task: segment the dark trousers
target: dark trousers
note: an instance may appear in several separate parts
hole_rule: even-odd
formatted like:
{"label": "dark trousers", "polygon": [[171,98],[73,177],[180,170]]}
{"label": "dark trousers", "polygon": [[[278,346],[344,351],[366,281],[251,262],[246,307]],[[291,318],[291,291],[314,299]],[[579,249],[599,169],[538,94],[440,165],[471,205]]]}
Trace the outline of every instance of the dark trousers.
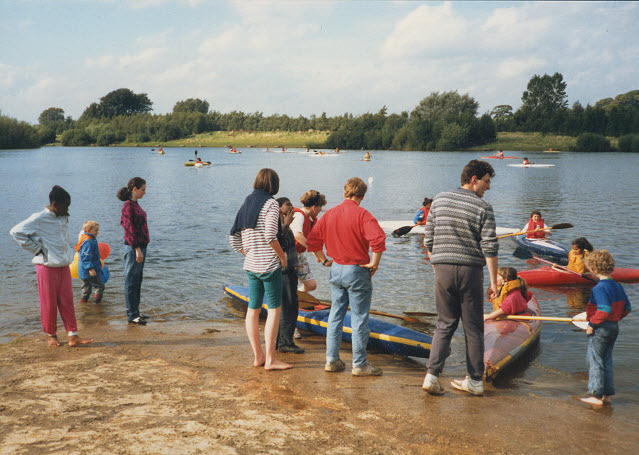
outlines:
{"label": "dark trousers", "polygon": [[101,276],[97,275],[93,277],[90,276],[88,279],[82,279],[82,284],[81,299],[87,302],[94,287],[95,287],[94,303],[100,303],[105,289],[105,286],[102,280]]}
{"label": "dark trousers", "polygon": [[282,273],[283,288],[282,289],[282,305],[279,330],[276,346],[277,349],[284,346],[294,346],[293,338],[297,320],[299,307],[299,302],[297,293],[298,279],[297,273],[294,269],[291,273]]}
{"label": "dark trousers", "polygon": [[483,267],[477,267],[442,264],[435,264],[435,295],[438,318],[437,327],[433,337],[428,365],[428,372],[438,377],[443,370],[445,361],[449,355],[451,339],[458,326],[461,318],[465,337],[467,371],[472,379],[481,381],[484,371],[484,357],[483,285]]}

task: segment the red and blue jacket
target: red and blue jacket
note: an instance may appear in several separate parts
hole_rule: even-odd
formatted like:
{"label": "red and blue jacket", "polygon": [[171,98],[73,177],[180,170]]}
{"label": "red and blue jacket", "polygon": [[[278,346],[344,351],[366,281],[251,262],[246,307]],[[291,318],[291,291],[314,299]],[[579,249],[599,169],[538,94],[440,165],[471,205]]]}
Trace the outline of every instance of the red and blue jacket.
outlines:
{"label": "red and blue jacket", "polygon": [[617,322],[631,312],[631,305],[627,296],[622,286],[612,279],[602,279],[593,289],[590,298],[586,308],[587,319],[590,326],[595,327],[599,324],[605,321]]}

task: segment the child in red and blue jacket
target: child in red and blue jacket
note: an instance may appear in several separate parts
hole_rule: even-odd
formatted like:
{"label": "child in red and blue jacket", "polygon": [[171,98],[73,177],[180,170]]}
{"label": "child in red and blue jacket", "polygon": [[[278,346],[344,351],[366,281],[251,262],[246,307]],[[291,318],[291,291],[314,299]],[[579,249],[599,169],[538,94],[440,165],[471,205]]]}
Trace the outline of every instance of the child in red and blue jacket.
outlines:
{"label": "child in red and blue jacket", "polygon": [[613,347],[619,332],[618,321],[631,312],[631,306],[629,300],[622,286],[611,278],[611,274],[614,269],[614,260],[611,254],[606,250],[598,250],[589,254],[584,260],[586,267],[601,280],[593,289],[586,309],[587,319],[589,323],[587,330],[588,340],[587,358],[589,366],[589,375],[588,388],[591,396],[580,399],[584,402],[599,406],[611,403],[611,396],[615,394],[613,378],[612,357]]}
{"label": "child in red and blue jacket", "polygon": [[98,243],[96,239],[99,232],[99,224],[94,221],[86,221],[83,226],[84,231],[81,235],[75,249],[78,253],[78,276],[83,282],[80,302],[85,304],[88,300],[93,288],[95,287],[95,292],[93,297],[93,301],[96,305],[101,302],[105,288],[100,255]]}

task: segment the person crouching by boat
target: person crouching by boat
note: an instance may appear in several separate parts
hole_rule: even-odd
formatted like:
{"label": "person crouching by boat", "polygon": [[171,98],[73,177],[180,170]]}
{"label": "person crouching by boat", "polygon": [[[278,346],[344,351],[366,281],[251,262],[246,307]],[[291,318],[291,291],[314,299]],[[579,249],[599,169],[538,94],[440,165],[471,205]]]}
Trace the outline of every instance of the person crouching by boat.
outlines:
{"label": "person crouching by boat", "polygon": [[[311,292],[317,289],[317,283],[311,270],[306,252],[307,248],[306,238],[310,233],[317,220],[318,215],[326,204],[326,200],[324,195],[315,190],[309,190],[301,196],[300,201],[303,205],[303,209],[294,208],[294,216],[291,225],[291,229],[295,237],[298,255],[297,266],[297,272],[299,280],[302,284],[304,292]],[[331,266],[328,262],[324,266]]]}
{"label": "person crouching by boat", "polygon": [[496,319],[503,316],[510,315],[524,314],[528,311],[528,306],[527,302],[532,298],[532,293],[527,290],[527,286],[525,280],[517,275],[517,270],[511,267],[499,267],[497,275],[497,284],[499,288],[499,295],[492,301],[493,307],[493,311],[489,314],[484,314],[484,321]]}
{"label": "person crouching by boat", "polygon": [[297,354],[303,354],[305,350],[294,343],[294,336],[297,320],[299,308],[299,303],[297,291],[298,282],[297,269],[297,259],[298,255],[297,251],[295,238],[290,228],[293,218],[294,212],[293,207],[289,199],[285,197],[281,197],[277,199],[280,208],[281,227],[278,231],[278,240],[286,256],[287,262],[286,268],[282,270],[282,306],[280,320],[279,332],[277,338],[276,349],[285,353],[289,352]]}
{"label": "person crouching by boat", "polygon": [[429,198],[425,197],[423,201],[422,206],[418,211],[413,221],[413,225],[425,225],[430,208],[433,200]]}
{"label": "person crouching by boat", "polygon": [[628,315],[631,310],[631,304],[622,286],[612,279],[611,275],[615,265],[612,255],[606,250],[599,250],[591,253],[585,258],[586,267],[601,281],[593,288],[586,310],[586,317],[589,322],[586,332],[588,337],[587,359],[589,366],[588,392],[591,396],[580,399],[586,403],[598,406],[611,403],[611,396],[615,394],[613,375],[612,352],[619,330],[618,321]]}
{"label": "person crouching by boat", "polygon": [[[332,302],[327,330],[326,372],[340,372],[345,370],[345,365],[339,355],[345,316],[350,304],[352,336],[352,376],[378,376],[382,374],[382,370],[368,363],[366,349],[369,339],[370,329],[368,321],[372,294],[372,277],[377,271],[385,246],[386,235],[372,214],[360,206],[367,190],[367,185],[359,178],[349,178],[344,187],[344,201],[326,212],[313,228],[306,240],[309,252],[315,252],[324,265],[330,265],[322,249],[325,244],[327,254],[333,258],[330,276]],[[369,255],[369,247],[373,254],[372,260]]]}
{"label": "person crouching by boat", "polygon": [[580,237],[573,240],[571,250],[569,251],[568,258],[569,262],[567,266],[569,269],[582,274],[588,272],[584,261],[588,254],[592,252],[595,249],[585,237]]}
{"label": "person crouching by boat", "polygon": [[522,228],[522,232],[526,233],[527,238],[532,239],[543,239],[547,236],[549,236],[552,234],[548,231],[548,227],[545,223],[539,211],[535,210],[531,212],[530,218],[527,224]]}
{"label": "person crouching by boat", "polygon": [[[230,235],[230,243],[234,251],[242,253],[245,257],[243,268],[247,273],[249,288],[249,300],[245,323],[247,333],[254,355],[254,367],[264,366],[265,370],[280,370],[292,368],[292,365],[277,360],[275,354],[282,301],[282,269],[287,267],[287,258],[277,238],[278,228],[280,221],[280,211],[278,203],[273,197],[279,190],[279,176],[274,170],[267,168],[259,170],[254,183],[254,191],[246,197],[236,216]],[[259,326],[259,317],[265,293],[268,301],[267,318],[264,331],[265,343],[265,353],[261,346]]]}

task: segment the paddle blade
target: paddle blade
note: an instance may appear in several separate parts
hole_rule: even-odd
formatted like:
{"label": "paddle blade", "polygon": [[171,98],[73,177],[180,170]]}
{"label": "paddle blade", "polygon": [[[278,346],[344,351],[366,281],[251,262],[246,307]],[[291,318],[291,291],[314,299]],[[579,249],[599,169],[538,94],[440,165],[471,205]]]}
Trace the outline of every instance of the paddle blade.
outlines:
{"label": "paddle blade", "polygon": [[559,224],[552,225],[550,228],[554,230],[559,229],[564,229],[571,228],[574,226],[570,223],[557,223]]}
{"label": "paddle blade", "polygon": [[404,226],[397,229],[392,232],[392,236],[395,237],[400,237],[404,235],[405,235],[412,230],[415,225],[411,225],[413,226]]}
{"label": "paddle blade", "polygon": [[525,260],[532,259],[534,255],[530,251],[526,249],[521,247],[517,247],[513,252],[513,256],[519,259]]}
{"label": "paddle blade", "polygon": [[582,312],[574,317],[572,321],[573,324],[583,330],[587,329],[589,323],[586,319],[586,312]]}

